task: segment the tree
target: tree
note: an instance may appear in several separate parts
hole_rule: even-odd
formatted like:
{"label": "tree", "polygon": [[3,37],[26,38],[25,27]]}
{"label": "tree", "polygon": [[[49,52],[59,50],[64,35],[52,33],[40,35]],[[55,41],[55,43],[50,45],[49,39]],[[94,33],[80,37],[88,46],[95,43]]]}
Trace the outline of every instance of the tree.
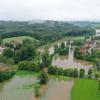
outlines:
{"label": "tree", "polygon": [[89,69],[88,72],[88,76],[90,79],[93,72],[92,69]]}
{"label": "tree", "polygon": [[22,47],[21,50],[22,54],[21,55],[21,59],[23,60],[30,59],[30,60],[34,58],[36,54],[36,50],[34,46],[28,45],[29,46]]}
{"label": "tree", "polygon": [[95,79],[98,79],[100,76],[97,72],[95,75]]}
{"label": "tree", "polygon": [[65,77],[66,76],[73,77],[73,69],[65,69],[64,72]]}
{"label": "tree", "polygon": [[28,39],[24,39],[23,41],[23,45],[26,46],[30,45],[31,43],[32,45],[32,40]]}
{"label": "tree", "polygon": [[13,59],[16,64],[20,61],[21,61],[21,54],[22,54],[21,50],[16,50],[13,56]]}
{"label": "tree", "polygon": [[76,78],[78,77],[78,69],[75,68],[73,71],[73,77]]}
{"label": "tree", "polygon": [[15,51],[21,48],[22,46],[22,44],[21,43],[17,43],[14,47],[14,51]]}
{"label": "tree", "polygon": [[18,69],[21,70],[27,70],[28,68],[29,61],[22,61],[18,63]]}
{"label": "tree", "polygon": [[38,72],[40,71],[40,67],[38,62],[36,62],[30,61],[28,66],[28,70]]}
{"label": "tree", "polygon": [[40,74],[39,79],[40,77],[40,83],[42,84],[46,84],[48,80],[48,76],[46,72],[44,71],[43,70]]}
{"label": "tree", "polygon": [[57,72],[58,68],[56,66],[54,67],[50,65],[48,68],[48,73],[51,74],[57,74]]}
{"label": "tree", "polygon": [[84,69],[80,69],[79,73],[79,77],[82,78],[84,77],[85,71]]}
{"label": "tree", "polygon": [[14,53],[12,49],[8,48],[7,48],[3,50],[3,56],[8,58],[12,58],[12,57]]}
{"label": "tree", "polygon": [[14,49],[14,45],[11,43],[5,43],[5,46],[10,48],[13,49]]}
{"label": "tree", "polygon": [[0,44],[4,43],[3,42],[3,40],[0,35]]}
{"label": "tree", "polygon": [[100,70],[100,62],[98,62],[100,61],[96,62],[96,68],[99,72]]}
{"label": "tree", "polygon": [[65,47],[65,43],[63,41],[61,44],[61,48],[64,49]]}
{"label": "tree", "polygon": [[40,96],[40,90],[39,92],[40,86],[40,84],[36,83],[34,85],[34,89],[35,95],[36,97]]}
{"label": "tree", "polygon": [[63,75],[63,68],[58,68],[57,73],[59,75]]}
{"label": "tree", "polygon": [[54,53],[58,53],[59,48],[58,45],[54,45]]}
{"label": "tree", "polygon": [[41,63],[43,68],[45,67],[49,67],[47,66],[51,65],[52,58],[47,51],[45,52],[41,55]]}

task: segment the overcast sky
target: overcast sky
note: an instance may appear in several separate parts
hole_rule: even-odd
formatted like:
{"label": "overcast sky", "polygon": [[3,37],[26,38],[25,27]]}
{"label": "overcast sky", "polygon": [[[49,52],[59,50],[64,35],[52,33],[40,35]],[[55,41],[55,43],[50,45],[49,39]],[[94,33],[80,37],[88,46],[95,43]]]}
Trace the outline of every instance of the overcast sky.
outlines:
{"label": "overcast sky", "polygon": [[100,0],[0,0],[0,20],[33,20],[35,19],[48,20],[46,19],[51,20],[100,20]]}

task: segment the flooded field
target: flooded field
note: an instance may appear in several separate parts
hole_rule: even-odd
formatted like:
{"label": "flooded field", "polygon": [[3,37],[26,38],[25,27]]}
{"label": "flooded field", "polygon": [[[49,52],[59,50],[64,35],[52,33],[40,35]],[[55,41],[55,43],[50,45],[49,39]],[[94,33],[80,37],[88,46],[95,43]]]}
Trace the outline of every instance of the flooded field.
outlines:
{"label": "flooded field", "polygon": [[[92,64],[89,63],[89,62],[81,60],[78,60],[74,58],[74,49],[75,48],[71,49],[71,46],[69,46],[69,54],[64,56],[55,55],[53,58],[52,63],[52,65],[59,67],[61,67],[65,69],[68,68],[79,68],[77,69],[84,68],[87,72],[88,69],[92,68]],[[49,54],[53,54],[54,52],[54,47],[53,46],[49,48]]]}
{"label": "flooded field", "polygon": [[91,67],[92,69],[92,65],[88,62],[80,60],[77,60],[70,56],[63,56],[55,55],[52,62],[52,65],[59,67],[61,67],[65,69],[68,68],[79,68],[77,69],[84,68],[86,70],[90,69]]}
{"label": "flooded field", "polygon": [[[21,71],[21,74],[17,74],[11,79],[2,83],[0,83],[0,100],[70,100],[70,93],[73,85],[73,81],[72,80],[62,81],[64,80],[59,81],[58,79],[49,78],[51,79],[49,80],[47,85],[42,85],[40,89],[41,96],[38,98],[37,99],[34,95],[34,83],[37,82],[37,79],[35,75],[34,74],[24,73],[24,75],[23,76]],[[87,72],[88,70],[88,69],[92,68],[92,65],[88,62],[74,59],[73,55],[74,51],[74,47],[73,49],[70,49],[72,47],[69,47],[69,53],[69,54],[64,56],[54,55],[52,62],[52,65],[59,67],[61,67],[65,69],[66,68],[79,68],[77,69],[84,68]],[[53,46],[49,48],[49,54],[53,54],[54,52],[54,48]],[[0,70],[6,70],[4,66],[0,66],[1,69]],[[42,53],[45,50],[40,49]]]}
{"label": "flooded field", "polygon": [[59,81],[58,79],[54,79],[50,78],[50,80],[49,80],[47,85],[42,85],[40,89],[41,95],[39,98],[36,98],[34,95],[34,85],[33,85],[37,80],[36,76],[32,75],[34,74],[24,73],[27,75],[16,75],[11,79],[2,83],[0,83],[0,100],[69,100],[70,96],[70,92],[73,84],[73,81],[67,80],[69,81]]}
{"label": "flooded field", "polygon": [[71,81],[62,81],[54,80],[50,80],[48,84],[48,88],[45,94],[42,96],[40,100],[70,100],[70,93],[73,85],[73,81],[69,80]]}
{"label": "flooded field", "polygon": [[36,77],[30,76],[31,75],[23,77],[19,75],[16,75],[11,79],[2,83],[0,83],[0,100],[29,100],[30,97],[33,93],[33,86],[32,88],[33,85],[36,81]]}

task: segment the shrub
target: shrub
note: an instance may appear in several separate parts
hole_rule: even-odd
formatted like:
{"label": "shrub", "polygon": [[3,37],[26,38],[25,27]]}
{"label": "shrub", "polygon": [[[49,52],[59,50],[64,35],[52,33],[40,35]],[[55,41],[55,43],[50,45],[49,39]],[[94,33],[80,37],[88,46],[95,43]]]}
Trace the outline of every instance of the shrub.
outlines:
{"label": "shrub", "polygon": [[89,69],[88,72],[88,77],[91,78],[93,72],[92,69]]}
{"label": "shrub", "polygon": [[0,72],[0,82],[2,82],[11,78],[15,73],[15,71],[6,71],[4,72]]}
{"label": "shrub", "polygon": [[75,68],[73,71],[73,77],[76,78],[78,77],[78,69]]}
{"label": "shrub", "polygon": [[19,61],[18,68],[20,70],[28,70],[29,61],[21,61],[20,63]]}
{"label": "shrub", "polygon": [[85,71],[84,69],[80,69],[79,73],[79,77],[82,78],[84,77]]}
{"label": "shrub", "polygon": [[48,80],[48,76],[46,72],[44,71],[43,70],[40,74],[39,78],[40,80],[41,85],[42,84],[46,84]]}

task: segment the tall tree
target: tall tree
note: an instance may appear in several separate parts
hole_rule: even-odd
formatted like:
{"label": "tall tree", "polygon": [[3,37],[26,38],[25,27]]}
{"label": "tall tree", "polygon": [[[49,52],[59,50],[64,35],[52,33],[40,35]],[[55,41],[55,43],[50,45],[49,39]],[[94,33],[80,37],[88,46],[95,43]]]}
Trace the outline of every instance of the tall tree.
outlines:
{"label": "tall tree", "polygon": [[12,58],[12,57],[14,53],[12,49],[8,48],[7,48],[3,50],[3,56],[8,58]]}

